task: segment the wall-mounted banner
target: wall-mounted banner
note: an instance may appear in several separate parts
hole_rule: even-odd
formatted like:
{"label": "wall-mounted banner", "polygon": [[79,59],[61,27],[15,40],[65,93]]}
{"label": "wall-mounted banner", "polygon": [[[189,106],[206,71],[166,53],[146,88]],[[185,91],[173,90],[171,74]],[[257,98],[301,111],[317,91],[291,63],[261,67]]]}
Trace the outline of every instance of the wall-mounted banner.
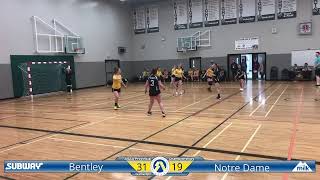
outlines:
{"label": "wall-mounted banner", "polygon": [[237,1],[235,0],[221,0],[221,23],[222,25],[235,24],[237,23]]}
{"label": "wall-mounted banner", "polygon": [[296,0],[278,0],[278,19],[282,19],[295,18],[297,14],[296,7]]}
{"label": "wall-mounted banner", "polygon": [[135,8],[133,11],[134,24],[134,28],[135,34],[144,34],[146,31],[146,25],[145,8],[143,7],[138,7],[140,8]]}
{"label": "wall-mounted banner", "polygon": [[203,27],[203,4],[202,0],[188,0],[189,8],[189,27],[192,28],[198,28]]}
{"label": "wall-mounted banner", "polygon": [[204,0],[204,14],[205,20],[204,18],[205,23],[205,27],[218,26],[220,23],[220,1],[218,0]]}
{"label": "wall-mounted banner", "polygon": [[239,0],[239,23],[246,23],[255,22],[256,18],[256,9],[255,4],[256,6],[256,0]]}
{"label": "wall-mounted banner", "polygon": [[174,14],[174,26],[175,30],[186,29],[187,29],[188,19],[187,2],[186,0],[173,0]]}
{"label": "wall-mounted banner", "polygon": [[158,7],[148,7],[146,8],[147,20],[147,31],[148,33],[159,32],[158,14]]}
{"label": "wall-mounted banner", "polygon": [[258,0],[257,7],[258,5],[258,10],[257,14],[258,18],[258,21],[275,20],[275,0]]}
{"label": "wall-mounted banner", "polygon": [[313,0],[313,15],[320,15],[320,4],[319,0]]}
{"label": "wall-mounted banner", "polygon": [[259,46],[259,38],[257,37],[253,37],[255,38],[241,38],[240,40],[236,40],[235,43],[235,50],[257,50]]}

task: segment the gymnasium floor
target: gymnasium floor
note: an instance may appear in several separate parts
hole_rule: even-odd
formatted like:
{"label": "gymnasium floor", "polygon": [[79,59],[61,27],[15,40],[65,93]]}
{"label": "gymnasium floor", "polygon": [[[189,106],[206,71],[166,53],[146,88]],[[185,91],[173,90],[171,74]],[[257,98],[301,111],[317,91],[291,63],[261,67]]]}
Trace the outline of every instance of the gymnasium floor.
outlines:
{"label": "gymnasium floor", "polygon": [[[34,101],[19,99],[0,101],[0,160],[49,160],[111,160],[121,156],[200,156],[212,160],[280,160],[293,159],[316,160],[318,169],[320,164],[320,103],[320,88],[316,88],[312,82],[299,82],[295,83],[279,82],[253,82],[249,81],[245,92],[240,92],[238,83],[223,83],[223,98],[219,101],[215,99],[216,94],[207,92],[205,83],[190,83],[185,86],[187,93],[179,97],[172,97],[170,90],[162,93],[167,114],[167,118],[161,118],[158,105],[154,105],[154,113],[152,117],[145,116],[149,97],[144,94],[143,84],[131,85],[123,91],[121,100],[122,110],[113,111],[113,96],[109,88],[103,87],[75,91],[72,95],[60,94],[38,97]],[[316,173],[310,174],[192,174],[186,177],[163,177],[154,179],[290,179],[319,179],[320,175],[319,169]],[[0,179],[104,179],[148,179],[144,177],[133,177],[128,174],[33,174],[26,173],[16,174],[3,174],[3,163],[0,163]]]}

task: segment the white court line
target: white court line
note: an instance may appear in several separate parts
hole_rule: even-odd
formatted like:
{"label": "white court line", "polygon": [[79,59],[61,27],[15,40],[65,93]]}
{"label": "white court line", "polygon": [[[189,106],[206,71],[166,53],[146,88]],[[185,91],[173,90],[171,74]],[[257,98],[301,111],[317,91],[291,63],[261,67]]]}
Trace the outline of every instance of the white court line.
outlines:
{"label": "white court line", "polygon": [[[281,84],[264,100],[266,101],[279,89],[282,84]],[[264,103],[260,103],[258,107],[251,112],[249,116],[252,116],[263,104]]]}
{"label": "white court line", "polygon": [[[222,130],[215,136],[207,143],[202,147],[205,148],[210,144],[217,138],[226,130],[233,124],[232,122]],[[196,156],[202,151],[200,150],[196,152],[193,156]],[[166,178],[166,180],[170,180],[172,177],[173,176],[168,176],[170,177]],[[207,160],[209,160],[208,158]]]}
{"label": "white court line", "polygon": [[210,96],[204,99],[202,99],[198,101],[193,103],[181,108],[176,110],[177,111],[175,112],[180,111],[184,109],[199,103],[203,101],[207,100],[215,96],[213,95]]}
{"label": "white court line", "polygon": [[[245,151],[247,147],[251,142],[261,127],[263,125],[260,124],[256,129],[255,131],[247,142],[243,148],[242,147],[241,153]],[[223,180],[228,176],[228,173],[225,173],[223,177],[220,179]],[[235,159],[235,161],[239,160],[240,159],[240,155],[238,155]]]}
{"label": "white court line", "polygon": [[[122,106],[122,108],[125,107],[128,107],[128,105],[136,105],[148,102],[151,100],[149,99],[145,100],[144,100],[140,102],[130,102],[128,103],[124,106]],[[172,95],[167,95],[169,94],[161,96],[161,98],[167,97]]]}
{"label": "white court line", "polygon": [[[215,136],[207,143],[201,148],[205,148],[209,145],[217,138],[226,130],[233,124],[232,122],[222,130]],[[200,150],[196,152],[193,156],[197,156],[201,151]]]}
{"label": "white court line", "polygon": [[[60,134],[52,134],[54,135],[47,136],[43,138],[41,138],[37,140],[32,141],[27,143],[12,147],[12,148],[7,149],[0,151],[0,153],[1,153],[15,149],[20,147],[34,143],[45,139],[53,137],[58,135]],[[86,124],[83,125],[75,128],[70,129],[64,132],[67,132],[78,129],[91,125],[99,123],[110,119],[118,117],[119,116],[112,116],[114,117],[109,117],[109,118],[104,120],[90,123]]]}
{"label": "white court line", "polygon": [[[112,100],[107,100],[106,102],[94,104],[87,106],[81,106],[77,108],[91,108],[92,107],[101,105],[106,104],[114,101]],[[121,100],[129,100],[129,99],[141,96],[144,96],[141,94],[137,94],[139,95],[131,96],[127,97]]]}
{"label": "white court line", "polygon": [[282,96],[289,86],[288,84],[285,89],[283,91],[279,96],[275,102],[273,104],[269,110],[266,114],[265,117],[267,117],[272,110],[279,100],[281,96]]}
{"label": "white court line", "polygon": [[[61,141],[65,141],[78,143],[87,144],[99,146],[111,147],[116,148],[121,148],[119,149],[127,148],[123,146],[107,145],[108,144],[93,143],[82,141],[78,141],[66,139],[56,138],[48,138],[51,139]],[[173,155],[175,156],[178,154],[168,152],[164,152],[151,150],[136,148],[129,148],[130,151],[130,149],[132,150],[136,150],[150,152],[158,153],[163,154]]]}

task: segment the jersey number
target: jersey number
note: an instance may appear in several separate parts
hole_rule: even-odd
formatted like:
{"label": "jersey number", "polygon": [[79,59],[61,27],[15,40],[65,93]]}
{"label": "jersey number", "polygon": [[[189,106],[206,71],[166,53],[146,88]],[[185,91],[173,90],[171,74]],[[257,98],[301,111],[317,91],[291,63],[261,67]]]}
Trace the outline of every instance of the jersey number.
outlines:
{"label": "jersey number", "polygon": [[154,86],[154,80],[150,80],[151,83],[150,86]]}

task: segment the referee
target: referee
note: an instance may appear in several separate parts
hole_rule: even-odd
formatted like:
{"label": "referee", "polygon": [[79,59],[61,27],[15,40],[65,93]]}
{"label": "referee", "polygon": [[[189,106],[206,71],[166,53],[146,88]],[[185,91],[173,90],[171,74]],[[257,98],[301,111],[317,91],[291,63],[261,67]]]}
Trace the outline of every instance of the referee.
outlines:
{"label": "referee", "polygon": [[70,65],[66,68],[65,72],[66,76],[66,80],[65,78],[67,87],[67,92],[72,92],[72,71]]}

